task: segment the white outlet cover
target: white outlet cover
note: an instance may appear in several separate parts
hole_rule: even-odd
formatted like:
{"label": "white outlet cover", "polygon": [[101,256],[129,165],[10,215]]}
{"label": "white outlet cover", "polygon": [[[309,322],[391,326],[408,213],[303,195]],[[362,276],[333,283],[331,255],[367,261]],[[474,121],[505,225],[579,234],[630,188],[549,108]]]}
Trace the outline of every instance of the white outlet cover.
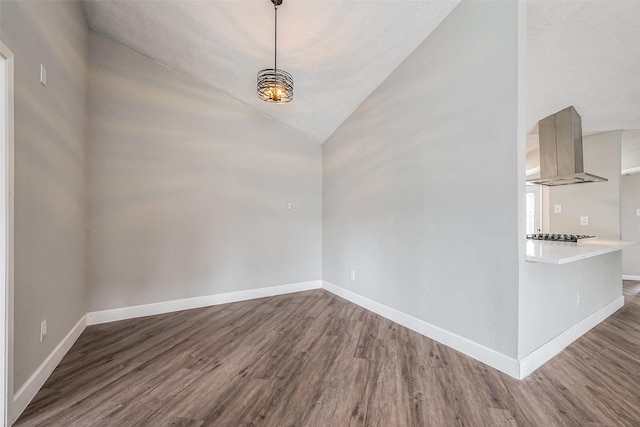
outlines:
{"label": "white outlet cover", "polygon": [[351,280],[354,281],[356,280],[356,274],[355,270],[351,270],[350,273]]}
{"label": "white outlet cover", "polygon": [[640,218],[640,209],[637,209],[636,212],[636,216],[639,216]]}
{"label": "white outlet cover", "polygon": [[43,342],[47,335],[47,319],[43,319],[45,320],[41,321],[40,336],[40,342]]}
{"label": "white outlet cover", "polygon": [[47,71],[45,67],[41,63],[40,76],[40,81],[42,85],[47,86]]}
{"label": "white outlet cover", "polygon": [[554,213],[561,213],[562,211],[561,204],[555,204],[554,207]]}
{"label": "white outlet cover", "polygon": [[587,216],[581,216],[580,219],[580,225],[586,226],[589,225],[589,217]]}

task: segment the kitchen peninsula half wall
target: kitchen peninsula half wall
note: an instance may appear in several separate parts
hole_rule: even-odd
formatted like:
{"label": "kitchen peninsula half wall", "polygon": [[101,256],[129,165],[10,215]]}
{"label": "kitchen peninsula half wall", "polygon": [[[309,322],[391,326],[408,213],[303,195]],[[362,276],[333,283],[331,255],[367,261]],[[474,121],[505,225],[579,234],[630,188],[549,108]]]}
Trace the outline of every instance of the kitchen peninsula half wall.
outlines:
{"label": "kitchen peninsula half wall", "polygon": [[518,351],[522,378],[549,360],[578,338],[622,307],[624,303],[622,288],[622,249],[635,244],[630,242],[596,239],[585,239],[576,243],[532,240],[527,240],[525,258],[520,286],[519,329],[519,340]]}

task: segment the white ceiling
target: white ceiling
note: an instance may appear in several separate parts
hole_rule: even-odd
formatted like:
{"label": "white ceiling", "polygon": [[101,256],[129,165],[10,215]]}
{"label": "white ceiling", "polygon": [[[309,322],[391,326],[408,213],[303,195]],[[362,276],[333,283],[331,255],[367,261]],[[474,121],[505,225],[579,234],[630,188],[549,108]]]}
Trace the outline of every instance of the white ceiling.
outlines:
{"label": "white ceiling", "polygon": [[[99,0],[85,2],[85,11],[92,28],[168,66],[213,86],[318,142],[324,142],[351,113],[438,25],[457,5],[458,1],[355,0],[285,0],[278,12],[278,65],[294,75],[295,101],[284,105],[272,105],[259,100],[255,94],[256,74],[259,69],[273,67],[273,4],[268,0],[193,1],[127,1]],[[534,1],[527,4],[527,57],[528,97],[527,101],[528,151],[537,147],[537,121],[572,104],[582,116],[583,132],[590,133],[619,129],[640,129],[640,1]]]}
{"label": "white ceiling", "polygon": [[273,67],[273,4],[268,0],[200,1],[100,1],[85,1],[86,16],[92,28],[174,69],[196,78],[255,108],[318,142],[324,142],[356,108],[438,25],[455,7],[459,1],[393,1],[286,0],[278,9],[278,67],[289,71],[294,77],[294,99],[290,104],[275,105],[259,100],[256,95],[256,75],[259,70]]}
{"label": "white ceiling", "polygon": [[[527,12],[527,64],[528,78],[527,123],[530,133],[537,133],[537,121],[570,105],[574,105],[581,116],[584,134],[622,129],[640,129],[640,1],[551,1],[529,2]],[[537,146],[537,135],[528,137],[530,150]]]}

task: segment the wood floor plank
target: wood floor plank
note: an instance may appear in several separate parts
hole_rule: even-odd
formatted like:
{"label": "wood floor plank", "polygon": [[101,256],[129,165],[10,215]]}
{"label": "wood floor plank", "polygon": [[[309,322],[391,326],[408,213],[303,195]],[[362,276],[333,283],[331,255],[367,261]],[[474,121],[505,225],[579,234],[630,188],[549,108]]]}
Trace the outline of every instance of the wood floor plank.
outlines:
{"label": "wood floor plank", "polygon": [[625,306],[521,382],[444,346],[322,290],[317,290],[122,321],[88,327],[70,350],[15,425],[20,426],[298,426],[626,426],[640,426],[640,281],[624,281]]}

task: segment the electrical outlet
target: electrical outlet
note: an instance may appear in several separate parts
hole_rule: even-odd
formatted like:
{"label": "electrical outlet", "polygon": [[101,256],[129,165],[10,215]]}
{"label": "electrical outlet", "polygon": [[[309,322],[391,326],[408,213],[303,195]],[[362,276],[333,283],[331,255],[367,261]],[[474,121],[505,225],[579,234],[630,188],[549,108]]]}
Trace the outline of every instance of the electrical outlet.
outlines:
{"label": "electrical outlet", "polygon": [[589,217],[587,216],[581,216],[580,219],[580,225],[584,226],[588,226],[589,224]]}
{"label": "electrical outlet", "polygon": [[579,307],[581,301],[581,297],[579,293],[577,293],[576,296],[576,307]]}
{"label": "electrical outlet", "polygon": [[562,209],[561,204],[555,204],[554,207],[554,213],[557,213],[558,214],[562,212]]}
{"label": "electrical outlet", "polygon": [[45,67],[41,63],[40,76],[40,81],[43,86],[47,86],[47,71]]}
{"label": "electrical outlet", "polygon": [[356,272],[355,270],[351,270],[350,272],[350,276],[352,281],[356,281]]}
{"label": "electrical outlet", "polygon": [[293,208],[293,202],[288,202],[287,204],[287,208],[288,210],[292,210]]}
{"label": "electrical outlet", "polygon": [[637,209],[636,212],[636,216],[639,216],[640,218],[640,209]]}
{"label": "electrical outlet", "polygon": [[45,339],[47,335],[47,320],[45,317],[45,319],[41,321],[40,332],[40,342],[43,342]]}

